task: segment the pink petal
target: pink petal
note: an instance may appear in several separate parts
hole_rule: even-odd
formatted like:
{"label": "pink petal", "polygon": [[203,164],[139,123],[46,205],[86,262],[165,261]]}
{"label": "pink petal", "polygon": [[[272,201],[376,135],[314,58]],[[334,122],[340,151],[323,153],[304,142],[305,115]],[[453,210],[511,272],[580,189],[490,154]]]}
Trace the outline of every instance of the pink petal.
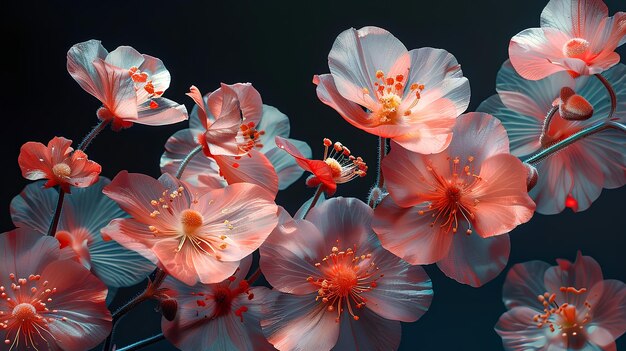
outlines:
{"label": "pink petal", "polygon": [[[157,126],[172,124],[180,122],[188,119],[188,114],[185,106],[165,98],[153,98],[152,100],[148,101],[137,107],[138,115],[138,119],[134,123]],[[157,107],[153,107],[155,103]]]}
{"label": "pink petal", "polygon": [[93,64],[96,59],[105,59],[108,53],[99,40],[91,40],[76,44],[67,52],[67,69],[70,74],[79,84],[83,89],[102,102],[104,98],[102,94],[104,85]]}
{"label": "pink petal", "polygon": [[119,68],[108,63],[101,59],[97,59],[92,63],[102,83],[102,89],[99,93],[100,95],[99,99],[104,105],[115,117],[133,122],[137,120],[138,116],[137,105],[137,97],[135,91],[135,86],[133,81],[130,76],[128,69]]}
{"label": "pink petal", "polygon": [[502,293],[504,303],[508,309],[525,306],[539,310],[543,310],[543,305],[538,300],[537,296],[547,292],[544,282],[544,278],[545,272],[551,267],[546,262],[535,260],[514,265],[507,274]]}
{"label": "pink petal", "polygon": [[334,312],[327,312],[325,304],[315,300],[316,293],[302,296],[287,294],[279,294],[274,303],[270,305],[266,319],[261,321],[261,326],[268,341],[278,350],[309,351],[327,351],[334,347],[338,340],[340,324],[335,321],[338,315]]}
{"label": "pink petal", "polygon": [[144,57],[136,50],[129,46],[120,46],[114,50],[107,55],[104,61],[114,66],[128,70],[132,67],[140,67],[144,61]]}
{"label": "pink petal", "polygon": [[366,308],[359,311],[359,321],[354,321],[348,313],[343,313],[340,330],[339,338],[333,350],[352,350],[367,351],[390,350],[397,350],[400,344],[401,338],[401,323],[394,320],[388,320]]}
{"label": "pink petal", "polygon": [[272,194],[278,193],[278,177],[270,161],[260,152],[253,149],[247,155],[239,157],[233,156],[223,156],[215,155],[214,159],[219,167],[221,175],[225,178],[228,184],[241,183],[249,183],[258,185],[262,187]]}
{"label": "pink petal", "polygon": [[447,151],[448,154],[453,157],[458,157],[462,160],[467,160],[470,155],[475,159],[472,162],[476,165],[480,165],[488,158],[497,154],[509,152],[509,144],[506,130],[498,119],[489,114],[476,112],[470,112],[459,116],[453,129],[454,137]]}
{"label": "pink petal", "polygon": [[[565,209],[565,201],[573,185],[573,178],[567,162],[565,155],[557,154],[549,158],[544,162],[537,164],[537,170],[540,175],[537,183],[533,189],[529,193],[537,205],[537,212],[543,214],[554,214],[559,213]],[[575,144],[569,147],[576,147]]]}
{"label": "pink petal", "polygon": [[447,256],[452,242],[452,235],[430,226],[432,219],[429,215],[419,215],[420,206],[403,208],[394,203],[391,197],[387,196],[375,211],[372,226],[378,236],[383,247],[411,264],[430,264],[439,261]]}
{"label": "pink petal", "polygon": [[608,9],[602,0],[552,0],[546,6],[541,14],[541,27],[546,27],[555,28],[565,33],[570,37],[575,37],[591,39],[596,30],[602,23],[605,18],[608,17]]}
{"label": "pink petal", "polygon": [[390,77],[394,77],[399,74],[406,75],[409,67],[409,60],[406,47],[388,31],[375,27],[365,27],[358,30],[351,28],[341,33],[336,39],[329,54],[329,67],[339,93],[345,98],[369,108],[368,103],[363,101],[363,88],[368,88],[370,101],[376,89],[373,83],[376,79],[376,71],[380,70]]}
{"label": "pink petal", "polygon": [[506,350],[516,351],[535,350],[543,350],[550,342],[549,328],[539,328],[533,321],[533,317],[539,313],[539,311],[525,307],[516,307],[501,316],[495,327],[495,331],[502,337],[504,346]]}
{"label": "pink petal", "polygon": [[59,244],[57,240],[49,236],[44,236],[28,228],[18,228],[0,235],[0,259],[2,263],[0,266],[0,278],[7,279],[10,273],[14,273],[18,277],[27,277],[31,274],[40,274],[48,264],[59,259]]}
{"label": "pink petal", "polygon": [[311,160],[304,157],[299,149],[286,139],[276,135],[275,140],[277,147],[284,150],[292,156],[294,157],[296,162],[301,168],[314,174],[321,183],[323,183],[328,192],[334,193],[337,185],[333,179],[331,169],[324,161],[318,160]]}
{"label": "pink petal", "polygon": [[[562,47],[570,38],[565,34],[556,29],[548,28],[531,28],[522,31],[512,38],[509,45],[509,54],[512,65],[519,74],[526,79],[533,80],[538,80],[560,71],[567,70],[572,67],[567,68],[557,64],[552,63],[552,61],[559,62],[563,57]],[[583,63],[583,67],[585,62],[578,60]]]}
{"label": "pink petal", "polygon": [[596,326],[605,330],[610,334],[610,337],[599,340],[593,340],[600,345],[606,345],[618,338],[626,332],[626,284],[620,281],[614,280],[603,280],[592,287],[587,299],[592,308],[593,314],[590,325]]}
{"label": "pink petal", "polygon": [[[192,123],[197,120],[198,120],[205,131],[208,127],[208,117],[205,105],[205,101],[198,88],[192,85],[189,90],[189,93],[186,93],[186,95],[192,98],[196,104],[193,111],[195,111],[197,112],[197,119],[192,117],[190,123]],[[190,125],[191,128],[195,128],[194,127]],[[194,115],[192,111],[192,116]]]}
{"label": "pink petal", "polygon": [[70,166],[71,170],[70,178],[67,180],[71,185],[82,188],[90,186],[94,184],[98,181],[101,170],[101,166],[97,163],[88,159],[86,154],[82,150],[77,150],[72,153]]}
{"label": "pink petal", "polygon": [[[592,287],[604,280],[600,266],[592,257],[587,256],[583,256],[579,250],[574,264],[564,259],[557,260],[559,265],[548,269],[545,274],[544,279],[544,283],[548,291],[556,293],[556,299],[557,303],[561,304],[565,302],[578,306],[582,306]],[[560,287],[573,287],[577,289],[586,288],[588,292],[576,295],[564,293],[560,291]]]}
{"label": "pink petal", "polygon": [[25,178],[30,180],[49,179],[54,179],[54,175],[52,171],[53,163],[52,165],[51,155],[46,146],[41,143],[35,142],[26,142],[20,149],[20,153],[18,157],[18,163],[22,172],[22,174]]}
{"label": "pink petal", "polygon": [[484,238],[478,235],[474,234],[468,236],[463,233],[453,234],[453,239],[448,256],[437,262],[437,266],[449,277],[461,283],[469,285],[473,287],[479,287],[497,277],[505,267],[508,261],[510,250],[510,240],[508,234],[488,238]]}
{"label": "pink petal", "polygon": [[114,219],[105,227],[101,231],[103,237],[114,240],[123,246],[138,253],[155,264],[159,263],[159,259],[152,250],[152,247],[156,244],[159,239],[155,237],[153,233],[148,230],[148,226],[133,219]]}
{"label": "pink petal", "polygon": [[472,191],[473,196],[479,201],[474,212],[475,217],[472,221],[479,235],[485,237],[503,234],[513,229],[518,225],[529,221],[534,212],[535,205],[528,195],[526,188],[526,171],[524,166],[516,157],[506,154],[498,154],[487,159],[482,165],[480,171],[480,177]]}

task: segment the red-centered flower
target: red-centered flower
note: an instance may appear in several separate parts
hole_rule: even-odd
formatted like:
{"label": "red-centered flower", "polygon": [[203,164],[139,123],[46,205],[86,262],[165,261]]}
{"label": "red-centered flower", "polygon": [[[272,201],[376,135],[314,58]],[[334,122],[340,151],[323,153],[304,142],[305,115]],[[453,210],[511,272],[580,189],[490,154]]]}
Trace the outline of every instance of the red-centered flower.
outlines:
{"label": "red-centered flower", "polygon": [[330,139],[325,138],[323,142],[325,147],[323,160],[312,160],[301,154],[298,148],[288,140],[277,135],[275,141],[277,146],[293,156],[297,164],[303,169],[313,174],[306,180],[307,186],[314,187],[320,185],[326,194],[331,195],[335,193],[338,184],[346,183],[356,178],[365,176],[367,171],[367,166],[361,157],[356,157],[352,155],[350,150],[339,142],[332,143]]}
{"label": "red-centered flower", "polygon": [[263,314],[266,297],[274,292],[265,287],[251,287],[249,282],[245,278],[252,262],[252,256],[248,256],[242,260],[234,275],[217,284],[197,284],[193,286],[189,286],[170,277],[166,278],[162,286],[163,298],[177,301],[177,310],[175,319],[171,321],[164,317],[162,321],[162,329],[166,339],[178,348],[184,351],[207,350],[238,350],[245,351],[268,350],[275,350],[273,346],[269,344],[262,332],[260,324]]}
{"label": "red-centered flower", "polygon": [[501,316],[495,327],[496,332],[502,337],[505,349],[509,351],[535,350],[540,351],[599,350],[616,350],[615,340],[626,332],[626,284],[616,280],[604,280],[600,266],[594,259],[579,252],[574,263],[563,259],[557,259],[558,266],[553,266],[541,261],[532,261],[514,265],[507,275],[503,290],[503,302],[509,310]]}
{"label": "red-centered flower", "polygon": [[527,171],[521,161],[509,154],[509,144],[506,131],[498,120],[490,115],[479,113],[469,113],[459,117],[453,130],[454,136],[447,150],[439,154],[427,155],[413,153],[392,143],[391,153],[384,159],[382,168],[389,194],[376,209],[373,226],[385,248],[412,264],[427,264],[436,263],[446,275],[464,284],[479,286],[496,277],[506,265],[510,249],[508,232],[531,218],[535,207],[527,192]]}
{"label": "red-centered flower", "polygon": [[415,152],[426,153],[439,152],[446,148],[452,136],[451,130],[457,117],[467,109],[470,97],[469,81],[463,76],[460,66],[454,56],[442,49],[422,48],[408,51],[404,45],[388,31],[375,27],[365,27],[358,30],[351,28],[341,33],[334,42],[328,58],[330,73],[314,77],[314,82],[317,86],[317,95],[322,102],[333,108],[347,121],[356,127],[372,134],[391,139],[403,147]]}
{"label": "red-centered flower", "polygon": [[282,209],[280,224],[260,249],[260,264],[266,278],[274,288],[283,293],[270,296],[267,318],[260,322],[268,341],[280,350],[325,351],[333,348],[337,350],[394,350],[398,348],[401,337],[400,321],[413,322],[420,318],[429,308],[433,293],[430,278],[420,266],[413,266],[393,255],[383,248],[371,228],[372,210],[360,200],[352,198],[333,198],[313,208],[309,213],[306,220],[294,220]]}
{"label": "red-centered flower", "polygon": [[[505,62],[499,72],[497,78],[497,94],[487,99],[478,107],[479,111],[490,113],[500,120],[506,129],[511,143],[511,153],[521,158],[526,158],[580,131],[606,119],[611,107],[610,101],[603,92],[605,87],[598,80],[585,77],[575,79],[565,72],[558,72],[544,79],[536,81],[526,80],[516,73],[510,62]],[[558,214],[568,207],[577,212],[587,210],[600,195],[603,188],[617,188],[626,184],[626,146],[623,133],[611,129],[580,140],[537,164],[538,178],[536,186],[530,191],[530,195],[537,204],[537,212],[544,214]],[[593,106],[593,115],[585,120],[566,120],[562,113],[570,114],[571,108],[564,111],[563,107],[572,100],[562,101],[562,90],[573,92],[584,105]],[[614,87],[618,101],[626,101],[626,66],[621,63],[603,73],[605,77]],[[613,117],[616,122],[626,123],[626,105],[618,103]],[[542,135],[547,112],[558,104],[561,108],[554,115],[546,132]]]}
{"label": "red-centered flower", "polygon": [[170,85],[170,74],[160,59],[147,55],[141,54],[131,47],[127,46],[121,46],[109,53],[97,39],[75,44],[67,53],[67,70],[83,89],[101,101],[103,105],[96,113],[101,120],[111,120],[114,131],[130,127],[134,123],[157,126],[175,123],[188,119],[186,107],[161,96]]}
{"label": "red-centered flower", "polygon": [[102,230],[103,235],[111,238],[127,248],[138,252],[159,266],[175,278],[189,285],[194,285],[199,281],[205,283],[217,283],[232,275],[241,260],[259,247],[277,224],[277,207],[273,200],[275,196],[257,185],[242,183],[233,184],[221,189],[209,191],[197,190],[167,174],[162,175],[158,180],[142,174],[130,174],[123,170],[102,191],[134,218],[114,220]]}
{"label": "red-centered flower", "polygon": [[608,17],[608,9],[602,0],[551,0],[541,14],[541,28],[532,28],[524,30],[512,38],[509,47],[509,56],[516,71],[525,79],[538,80],[560,71],[568,71],[573,77],[600,73],[618,63],[621,57],[614,50],[626,41],[626,13],[618,12],[612,17]]}
{"label": "red-centered flower", "polygon": [[91,349],[104,340],[111,330],[111,315],[106,306],[107,287],[80,264],[72,260],[64,259],[56,239],[25,229],[17,229],[7,233],[0,234],[0,342],[4,350],[50,350],[81,351]]}
{"label": "red-centered flower", "polygon": [[75,150],[71,147],[72,141],[61,137],[54,137],[47,145],[37,142],[27,142],[21,147],[18,161],[23,176],[27,179],[31,180],[48,179],[44,187],[51,187],[59,185],[64,191],[70,193],[70,186],[81,187],[87,187],[97,182],[101,171],[101,166],[95,162],[87,159],[87,155],[82,150]]}

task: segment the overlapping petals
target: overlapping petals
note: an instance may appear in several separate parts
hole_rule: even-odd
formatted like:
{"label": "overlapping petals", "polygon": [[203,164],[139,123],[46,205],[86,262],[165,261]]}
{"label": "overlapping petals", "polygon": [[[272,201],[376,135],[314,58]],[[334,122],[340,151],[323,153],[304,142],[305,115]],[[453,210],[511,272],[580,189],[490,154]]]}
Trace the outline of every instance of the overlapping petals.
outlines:
{"label": "overlapping petals", "polygon": [[345,350],[381,350],[396,349],[400,341],[400,321],[414,321],[421,317],[429,307],[433,294],[430,279],[421,267],[411,265],[391,254],[383,248],[371,229],[372,211],[368,206],[359,200],[351,198],[333,198],[312,209],[305,220],[294,220],[283,211],[280,224],[261,248],[261,266],[266,278],[274,288],[283,293],[274,296],[266,319],[261,322],[262,328],[270,343],[280,350],[329,350],[333,348]]}
{"label": "overlapping petals", "polygon": [[531,349],[539,351],[546,350],[615,350],[615,340],[626,332],[626,285],[622,282],[614,280],[604,280],[600,266],[592,257],[584,256],[579,253],[574,263],[564,260],[557,260],[558,266],[552,266],[540,261],[532,261],[516,265],[508,272],[503,291],[503,301],[509,310],[501,316],[495,328],[496,332],[502,337],[505,349],[518,351]]}
{"label": "overlapping petals", "polygon": [[614,51],[617,47],[623,44],[626,38],[626,13],[618,12],[612,17],[608,17],[608,9],[602,0],[551,0],[541,13],[541,28],[532,28],[524,30],[512,38],[509,47],[509,53],[512,65],[519,74],[526,79],[539,80],[557,72],[565,71],[574,76],[598,74],[610,68],[619,62],[620,56]]}
{"label": "overlapping petals", "polygon": [[277,224],[277,207],[273,200],[274,196],[259,186],[245,183],[232,184],[224,188],[208,191],[195,189],[165,173],[159,180],[140,174],[130,174],[124,171],[119,173],[103,192],[134,218],[112,220],[102,231],[103,235],[111,238],[127,248],[138,252],[177,279],[189,285],[194,285],[199,281],[203,283],[217,283],[232,275],[241,260],[259,247]]}
{"label": "overlapping petals", "polygon": [[[517,74],[510,63],[506,62],[498,73],[497,86],[498,94],[491,97],[481,104],[477,110],[492,114],[501,120],[511,140],[511,153],[519,157],[527,157],[536,152],[583,129],[607,118],[611,107],[602,84],[595,79],[582,77],[576,80],[564,71],[538,81],[527,81]],[[609,130],[580,140],[536,165],[539,177],[538,182],[530,193],[537,205],[537,212],[544,214],[557,214],[569,206],[575,211],[585,211],[600,195],[602,188],[617,188],[626,184],[626,145],[623,141],[623,134]],[[543,125],[548,111],[560,101],[561,88],[569,88],[587,101],[593,108],[593,116],[585,120],[575,121],[563,119],[558,110],[555,114],[545,136],[541,139]],[[603,73],[607,80],[615,87],[618,103],[613,117],[615,121],[626,122],[626,66],[620,64]]]}
{"label": "overlapping petals", "polygon": [[457,116],[464,112],[469,104],[470,92],[468,80],[463,76],[460,66],[454,56],[442,49],[422,48],[408,51],[404,45],[390,33],[383,29],[375,27],[365,27],[358,30],[352,28],[343,32],[337,37],[329,54],[330,73],[314,77],[314,82],[317,86],[317,94],[321,101],[335,109],[344,119],[356,127],[374,135],[392,139],[401,146],[413,151],[423,153],[436,153],[446,148],[452,136],[451,130]]}
{"label": "overlapping petals", "polygon": [[67,70],[82,88],[102,102],[103,107],[98,110],[98,117],[102,120],[111,120],[114,129],[128,128],[134,123],[150,125],[165,125],[179,122],[187,119],[187,111],[185,106],[162,97],[163,93],[169,87],[171,76],[161,60],[152,56],[141,54],[131,47],[127,46],[121,46],[109,53],[97,39],[75,44],[67,53]]}
{"label": "overlapping petals", "polygon": [[446,151],[432,155],[417,154],[392,144],[392,150],[383,162],[383,170],[389,194],[375,210],[373,227],[385,248],[412,264],[428,264],[436,262],[446,275],[460,282],[478,287],[501,273],[508,259],[510,244],[507,233],[518,225],[527,222],[532,216],[535,205],[527,194],[526,185],[527,172],[520,161],[508,153],[509,147],[506,132],[498,120],[487,114],[469,113],[459,117],[453,131],[455,135]]}
{"label": "overlapping petals", "polygon": [[268,295],[277,294],[264,287],[250,287],[250,283],[244,279],[250,268],[252,257],[248,256],[242,260],[234,275],[217,284],[197,284],[193,286],[189,286],[170,277],[165,280],[162,286],[162,294],[176,301],[178,307],[175,319],[170,321],[163,317],[162,322],[162,329],[167,340],[183,351],[192,350],[240,350],[244,351],[269,350],[275,350],[273,346],[267,341],[261,330],[260,321],[263,316],[264,304]]}
{"label": "overlapping petals", "polygon": [[27,142],[21,147],[18,162],[23,175],[26,179],[33,180],[48,179],[44,187],[52,187],[58,185],[66,192],[70,192],[72,186],[77,187],[87,187],[97,182],[101,170],[101,166],[95,162],[88,159],[86,154],[81,150],[75,150],[71,147],[72,141],[62,137],[55,137],[49,141],[47,146],[38,142]]}
{"label": "overlapping petals", "polygon": [[[61,243],[62,248],[67,247],[73,250],[77,260],[110,287],[120,287],[133,285],[145,279],[155,267],[151,262],[135,252],[125,248],[114,241],[104,241],[100,232],[112,219],[129,217],[112,200],[102,194],[102,189],[111,182],[107,178],[101,177],[99,182],[88,188],[82,189],[75,189],[71,195],[66,195],[64,205],[55,236]],[[55,189],[43,189],[40,183],[34,183],[27,186],[20,195],[15,197],[11,203],[11,214],[14,224],[18,227],[26,227],[32,229],[46,236],[56,205],[58,193]]]}
{"label": "overlapping petals", "polygon": [[33,349],[80,351],[91,349],[104,340],[111,330],[111,315],[104,302],[107,292],[106,286],[81,265],[73,260],[64,259],[56,239],[42,235],[29,229],[18,229],[0,235],[0,316],[0,340],[6,349],[20,350]]}

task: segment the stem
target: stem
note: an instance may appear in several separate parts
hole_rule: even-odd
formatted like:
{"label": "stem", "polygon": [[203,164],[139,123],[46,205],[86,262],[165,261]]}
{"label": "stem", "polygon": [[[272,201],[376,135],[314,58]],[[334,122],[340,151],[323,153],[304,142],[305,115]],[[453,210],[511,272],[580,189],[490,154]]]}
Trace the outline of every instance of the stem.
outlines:
{"label": "stem", "polygon": [[320,197],[323,191],[322,189],[322,185],[320,184],[317,188],[316,192],[311,203],[308,208],[304,214],[302,218],[305,219],[306,219],[306,217],[310,211],[316,204]]}
{"label": "stem", "polygon": [[543,145],[546,137],[549,130],[550,125],[554,115],[559,108],[558,105],[557,106],[553,106],[547,113],[542,127],[542,131],[539,139],[541,144]]}
{"label": "stem", "polygon": [[202,146],[198,145],[183,159],[176,173],[175,178],[180,179],[184,171],[184,170],[193,157],[202,150]]}
{"label": "stem", "polygon": [[59,187],[59,193],[56,207],[54,215],[47,234],[49,236],[54,236],[56,233],[57,228],[59,221],[64,200],[65,194],[65,192],[62,187]]}
{"label": "stem", "polygon": [[139,341],[130,345],[117,349],[117,351],[131,351],[138,350],[146,346],[148,346],[155,343],[165,339],[164,335],[165,334],[162,333],[155,335],[145,339]]}
{"label": "stem", "polygon": [[101,120],[85,137],[78,147],[78,150],[85,151],[90,144],[95,138],[111,121],[111,119],[106,119],[108,120]]}
{"label": "stem", "polygon": [[120,308],[114,313],[112,315],[112,327],[111,332],[105,341],[102,351],[108,351],[111,349],[111,345],[117,322],[127,313],[143,302],[152,298],[167,275],[167,273],[160,268],[156,268],[154,279],[148,283],[148,285],[144,291],[133,299]]}
{"label": "stem", "polygon": [[378,163],[377,185],[377,187],[382,189],[382,188],[384,184],[384,178],[382,170],[382,163],[384,158],[387,154],[387,139],[382,137],[379,137],[379,143],[378,156],[379,154]]}
{"label": "stem", "polygon": [[523,162],[533,165],[537,164],[553,154],[561,150],[575,142],[608,129],[614,129],[622,132],[626,134],[626,125],[613,121],[603,121],[593,125],[574,134],[551,146],[528,158]]}
{"label": "stem", "polygon": [[603,84],[607,91],[609,95],[611,102],[611,109],[608,115],[607,119],[612,119],[616,109],[617,101],[616,94],[611,84],[605,77],[600,74],[595,74],[595,77]]}
{"label": "stem", "polygon": [[254,272],[247,280],[249,284],[250,285],[254,284],[254,283],[261,275],[261,271],[259,266]]}

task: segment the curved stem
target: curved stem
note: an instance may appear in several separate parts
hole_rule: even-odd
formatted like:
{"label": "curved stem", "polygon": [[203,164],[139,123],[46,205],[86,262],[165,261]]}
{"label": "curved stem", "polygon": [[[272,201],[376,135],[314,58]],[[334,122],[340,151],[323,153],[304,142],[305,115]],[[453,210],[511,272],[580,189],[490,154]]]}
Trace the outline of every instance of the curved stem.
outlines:
{"label": "curved stem", "polygon": [[90,144],[95,138],[111,121],[112,120],[108,119],[106,120],[102,120],[89,132],[78,146],[78,150],[85,151]]}
{"label": "curved stem", "polygon": [[202,150],[202,146],[198,145],[183,159],[176,173],[175,177],[179,179],[181,178],[184,171],[184,170],[193,157]]}
{"label": "curved stem", "polygon": [[539,139],[541,144],[543,145],[546,137],[549,130],[550,125],[553,118],[553,117],[558,110],[559,109],[558,104],[557,106],[553,106],[547,113],[542,127],[542,131]]}
{"label": "curved stem", "polygon": [[148,346],[155,343],[165,339],[164,335],[165,334],[161,333],[145,339],[144,339],[122,348],[117,349],[117,351],[131,351],[138,350],[146,346]]}
{"label": "curved stem", "polygon": [[622,132],[626,134],[626,125],[613,121],[602,121],[580,131],[541,151],[525,160],[524,162],[533,165],[535,165],[552,155],[556,153],[575,142],[608,129],[614,129]]}
{"label": "curved stem", "polygon": [[308,214],[313,207],[315,206],[321,195],[323,191],[322,189],[322,185],[320,184],[317,188],[316,192],[311,203],[308,208],[304,214],[302,218],[305,219]]}
{"label": "curved stem", "polygon": [[54,215],[47,234],[49,236],[55,236],[60,217],[64,200],[65,194],[65,192],[62,187],[59,187],[59,193],[56,207]]}
{"label": "curved stem", "polygon": [[595,74],[595,77],[603,84],[607,91],[609,95],[611,102],[611,109],[608,115],[607,119],[612,119],[615,112],[617,103],[617,99],[616,94],[611,84],[605,77],[600,74]]}
{"label": "curved stem", "polygon": [[127,313],[143,302],[152,298],[160,286],[167,275],[167,273],[160,268],[156,268],[154,279],[148,282],[148,285],[144,291],[112,314],[112,327],[111,332],[105,341],[102,351],[108,351],[111,349],[111,345],[117,322]]}

